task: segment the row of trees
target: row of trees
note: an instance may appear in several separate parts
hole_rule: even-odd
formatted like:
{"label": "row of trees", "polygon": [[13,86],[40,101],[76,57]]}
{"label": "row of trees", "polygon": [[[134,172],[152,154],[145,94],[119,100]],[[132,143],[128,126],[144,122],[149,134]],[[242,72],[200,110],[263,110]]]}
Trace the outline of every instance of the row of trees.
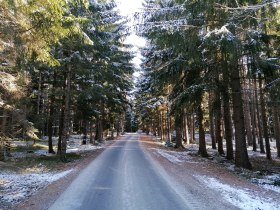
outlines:
{"label": "row of trees", "polygon": [[[241,0],[237,1],[216,1],[194,0],[190,1],[170,0],[148,0],[145,5],[145,10],[136,15],[141,19],[137,28],[142,35],[146,37],[149,45],[143,52],[144,59],[143,70],[143,77],[139,83],[137,100],[142,126],[147,131],[152,131],[160,135],[162,139],[170,139],[171,131],[176,130],[176,147],[183,147],[182,140],[188,143],[194,141],[196,128],[199,133],[199,153],[204,157],[208,156],[206,148],[205,131],[211,132],[212,146],[215,150],[217,145],[219,154],[226,154],[227,159],[234,159],[237,166],[247,168],[252,168],[247,151],[247,146],[253,146],[253,150],[265,153],[267,158],[271,160],[270,141],[271,137],[276,141],[278,158],[280,155],[279,111],[280,103],[279,84],[280,64],[280,32],[279,28],[280,12],[280,6],[278,1]],[[226,143],[226,152],[223,147],[223,138]]]}
{"label": "row of trees", "polygon": [[133,66],[129,63],[133,55],[127,50],[129,46],[122,45],[124,22],[115,9],[115,2],[95,1],[90,3],[84,0],[36,0],[32,1],[16,0],[0,0],[0,66],[1,70],[0,113],[1,118],[0,136],[1,140],[0,149],[0,159],[4,159],[4,144],[15,137],[35,139],[44,135],[48,136],[50,154],[54,152],[53,135],[59,136],[57,151],[61,158],[65,159],[67,140],[70,133],[76,132],[86,137],[89,133],[91,143],[104,138],[104,132],[110,130],[120,132],[124,130],[124,121],[127,104],[127,95],[132,87],[131,77],[133,72]]}

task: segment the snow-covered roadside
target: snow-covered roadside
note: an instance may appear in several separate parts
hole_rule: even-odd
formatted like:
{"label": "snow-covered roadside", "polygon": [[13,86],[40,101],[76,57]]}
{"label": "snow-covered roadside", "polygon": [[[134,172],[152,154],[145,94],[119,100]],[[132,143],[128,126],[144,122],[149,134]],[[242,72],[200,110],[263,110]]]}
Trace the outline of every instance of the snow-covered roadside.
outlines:
{"label": "snow-covered roadside", "polygon": [[[253,183],[257,183],[260,186],[268,190],[271,190],[276,192],[280,194],[280,174],[273,174],[275,175],[264,176],[264,177],[260,179],[254,178],[252,180]],[[274,185],[278,184],[277,185],[277,186]]]}
{"label": "snow-covered roadside", "polygon": [[156,152],[155,153],[160,155],[165,158],[169,161],[176,164],[185,162],[192,163],[197,163],[199,162],[192,161],[192,157],[188,155],[188,152],[182,152],[172,151],[168,151],[160,149],[152,149]]}
{"label": "snow-covered roadside", "polygon": [[[175,164],[180,164],[185,162],[198,164],[199,163],[203,163],[203,161],[201,162],[194,161],[192,157],[190,156],[190,152],[183,152],[169,151],[162,149],[151,149],[155,152],[154,153],[163,157],[169,161]],[[261,178],[253,178],[250,180],[254,183],[259,184],[257,185],[267,190],[271,190],[280,193],[280,174],[275,174],[268,176],[264,176]],[[223,165],[225,165],[228,170],[231,171],[235,172],[235,165],[229,162],[224,162]],[[208,161],[205,158],[204,161]]]}
{"label": "snow-covered roadside", "polygon": [[[83,137],[80,135],[71,135],[68,142],[67,143],[67,148],[66,152],[69,153],[79,153],[92,151],[105,148],[107,145],[107,141],[93,145],[87,142],[87,144],[82,144]],[[40,142],[41,145],[45,145],[45,149],[35,150],[30,153],[24,152],[11,152],[12,157],[15,158],[19,158],[37,156],[53,156],[53,154],[49,154],[47,144],[48,144],[47,137],[43,137],[43,142]],[[14,141],[12,145],[13,147],[22,146],[32,145],[33,143],[34,142]],[[56,145],[57,143],[58,138],[54,137],[53,141],[54,140],[53,144]],[[56,147],[54,150],[56,151]]]}
{"label": "snow-covered roadside", "polygon": [[[35,193],[39,190],[47,186],[51,183],[66,176],[72,172],[75,172],[76,169],[71,169],[63,171],[57,172],[50,172],[43,164],[39,163],[39,164],[31,168],[27,168],[21,167],[21,171],[20,173],[8,170],[1,170],[1,164],[0,167],[0,210],[8,208],[24,200],[28,197]],[[82,136],[77,135],[75,136],[71,136],[67,144],[67,153],[80,153],[98,150],[102,149],[108,146],[110,144],[107,141],[93,145],[88,143],[84,145],[82,143]],[[18,151],[12,152],[12,157],[8,157],[12,159],[31,157],[35,158],[41,156],[54,156],[54,154],[49,154],[46,146],[41,148],[44,148],[39,150],[35,149],[30,153],[26,151]],[[32,142],[15,141],[13,146],[23,146],[32,145]],[[37,143],[45,146],[47,144],[47,140],[42,142]]]}
{"label": "snow-covered roadside", "polygon": [[73,169],[57,173],[45,173],[41,172],[20,174],[8,172],[1,172],[0,177],[0,205],[0,210],[2,205],[8,205],[15,204],[21,201],[25,198],[31,195],[36,191],[41,188],[42,188],[51,183],[69,174]]}
{"label": "snow-covered roadside", "polygon": [[203,183],[208,187],[215,190],[219,191],[224,198],[225,199],[237,207],[241,209],[250,210],[260,209],[261,210],[276,210],[280,209],[280,202],[267,197],[261,197],[256,194],[252,191],[247,189],[241,189],[235,188],[229,185],[221,183],[216,179],[211,177],[203,176],[195,176],[199,181]]}

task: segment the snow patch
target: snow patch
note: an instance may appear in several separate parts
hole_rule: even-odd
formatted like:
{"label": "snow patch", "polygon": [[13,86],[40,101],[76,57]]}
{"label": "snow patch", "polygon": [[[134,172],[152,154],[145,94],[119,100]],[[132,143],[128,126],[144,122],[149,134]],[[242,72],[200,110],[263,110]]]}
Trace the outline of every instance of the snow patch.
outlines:
{"label": "snow patch", "polygon": [[163,150],[159,149],[155,149],[156,153],[167,159],[169,161],[176,164],[177,163],[189,162],[192,163],[198,163],[196,162],[190,161],[193,160],[191,159],[193,158],[188,155],[188,152],[184,152],[170,151]]}
{"label": "snow patch", "polygon": [[220,192],[223,197],[229,202],[241,209],[250,210],[260,209],[265,210],[269,210],[273,209],[275,210],[280,209],[280,203],[278,203],[270,198],[260,197],[255,194],[251,191],[247,189],[241,190],[220,182],[216,179],[211,177],[203,176],[196,176],[199,180],[205,184],[210,188],[214,189]]}
{"label": "snow patch", "polygon": [[256,183],[260,186],[266,189],[266,190],[270,190],[274,191],[278,193],[280,193],[280,174],[273,174],[275,175],[264,176],[264,177],[260,179],[254,178],[253,177],[252,182]]}
{"label": "snow patch", "polygon": [[8,203],[13,204],[17,203],[25,198],[29,196],[39,189],[44,187],[49,184],[69,174],[73,169],[72,169],[70,170],[69,170],[57,173],[36,173],[18,174],[14,173],[2,172],[0,175],[0,203],[5,202],[3,203]]}

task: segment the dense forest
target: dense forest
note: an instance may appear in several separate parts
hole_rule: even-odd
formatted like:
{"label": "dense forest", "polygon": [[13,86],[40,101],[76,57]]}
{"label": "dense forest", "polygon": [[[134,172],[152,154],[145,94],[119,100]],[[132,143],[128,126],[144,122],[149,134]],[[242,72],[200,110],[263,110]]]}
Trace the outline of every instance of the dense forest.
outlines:
{"label": "dense forest", "polygon": [[[133,27],[127,29],[126,20],[119,14],[113,1],[61,0],[0,0],[0,160],[4,160],[9,151],[9,146],[14,139],[35,140],[47,135],[49,153],[57,152],[61,159],[65,159],[68,135],[75,133],[80,134],[91,143],[127,131],[134,131],[141,129],[148,134],[158,135],[162,141],[171,141],[173,136],[176,141],[175,148],[181,148],[198,140],[199,146],[199,154],[204,157],[208,156],[206,148],[205,135],[210,134],[213,148],[230,160],[234,159],[237,167],[252,168],[247,151],[248,146],[252,146],[253,150],[266,154],[267,159],[271,159],[270,142],[277,142],[277,156],[280,157],[280,127],[279,123],[280,91],[280,0],[238,0],[234,1],[190,0],[146,0],[141,11],[135,13]],[[146,47],[142,49],[143,61],[134,96],[130,93],[134,89],[133,78],[134,67],[131,61],[133,55],[129,45],[124,44],[123,39],[134,30],[147,41]],[[58,145],[53,145],[53,136],[59,136]],[[222,142],[226,143],[225,149]]]}
{"label": "dense forest", "polygon": [[[258,0],[240,1],[208,1],[200,0],[184,1],[178,0],[162,1],[150,0],[145,3],[143,12],[136,14],[138,20],[137,31],[147,39],[148,44],[142,53],[144,57],[142,76],[138,85],[137,108],[144,129],[147,133],[151,132],[163,139],[172,139],[171,134],[175,134],[177,148],[184,147],[183,141],[187,144],[195,142],[195,132],[199,133],[198,139],[200,156],[208,157],[205,140],[205,134],[209,133],[212,140],[212,149],[218,149],[219,155],[226,155],[227,160],[235,159],[236,166],[247,168],[252,168],[248,156],[247,147],[252,145],[253,151],[259,151],[266,154],[267,159],[271,159],[270,141],[276,142],[277,148],[277,156],[280,157],[280,135],[279,118],[280,82],[279,78],[280,70],[280,1],[262,1]],[[226,151],[224,151],[223,140],[226,144]]]}
{"label": "dense forest", "polygon": [[[127,95],[132,87],[132,80],[133,66],[130,62],[132,55],[128,50],[128,46],[123,43],[125,21],[115,9],[116,3],[103,1],[91,2],[80,0],[67,1],[61,0],[34,0],[30,1],[18,0],[11,1],[1,0],[0,5],[0,42],[0,66],[1,70],[0,95],[0,136],[1,140],[0,149],[0,159],[4,160],[4,155],[8,152],[10,143],[15,139],[35,140],[48,135],[49,153],[54,153],[54,146],[58,149],[56,153],[65,159],[67,139],[69,135],[74,133],[83,134],[85,138],[90,134],[89,138],[91,143],[104,138],[109,129],[118,133],[123,132],[125,112],[128,102]],[[58,145],[54,145],[52,140],[53,136],[59,136]]]}

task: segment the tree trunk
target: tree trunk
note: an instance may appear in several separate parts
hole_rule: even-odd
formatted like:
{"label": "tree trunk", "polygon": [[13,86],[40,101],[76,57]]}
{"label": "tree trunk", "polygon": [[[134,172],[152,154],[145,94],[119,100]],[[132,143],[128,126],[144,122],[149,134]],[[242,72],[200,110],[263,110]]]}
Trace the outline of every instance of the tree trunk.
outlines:
{"label": "tree trunk", "polygon": [[101,119],[99,118],[97,118],[96,129],[95,140],[100,141],[104,140],[103,139],[103,124]]}
{"label": "tree trunk", "polygon": [[53,154],[55,153],[53,149],[53,140],[52,142],[53,131],[54,113],[54,107],[55,97],[56,79],[56,75],[54,72],[53,85],[50,98],[49,104],[49,108],[48,125],[48,152]]}
{"label": "tree trunk", "polygon": [[209,127],[210,133],[212,144],[212,149],[217,149],[215,135],[214,119],[213,110],[213,91],[210,91],[209,94],[208,107],[209,105]]}
{"label": "tree trunk", "polygon": [[188,122],[189,123],[190,133],[190,143],[194,143],[195,141],[195,121],[194,123],[195,119],[194,114],[190,115]]}
{"label": "tree trunk", "polygon": [[266,154],[267,159],[271,160],[271,156],[270,145],[268,131],[267,123],[267,119],[265,107],[264,96],[262,84],[262,77],[259,73],[259,84],[260,96],[260,100],[261,116],[263,124],[263,132],[265,140]]}
{"label": "tree trunk", "polygon": [[199,149],[198,153],[203,157],[208,157],[207,151],[206,148],[205,134],[204,125],[204,119],[203,114],[202,105],[200,104],[197,109],[197,114],[199,130]]}
{"label": "tree trunk", "polygon": [[[256,112],[255,114],[256,108],[256,104],[254,92],[256,91],[251,91],[251,95],[250,96],[252,101],[251,104],[251,110],[250,114],[251,112],[252,128],[253,144],[253,151],[257,151],[256,133],[257,129],[256,128]],[[250,79],[249,85],[250,83],[249,88],[252,89],[255,87],[252,87],[252,82]]]}
{"label": "tree trunk", "polygon": [[183,144],[182,143],[182,138],[183,134],[182,136],[183,119],[184,115],[181,113],[177,113],[175,116],[175,123],[176,139],[176,143],[175,148],[184,148]]}
{"label": "tree trunk", "polygon": [[1,138],[0,136],[0,161],[4,161],[5,160],[4,145],[4,138]]}
{"label": "tree trunk", "polygon": [[233,149],[232,136],[233,138],[232,124],[231,115],[230,104],[229,85],[229,74],[228,69],[227,62],[225,63],[226,67],[226,71],[224,70],[222,76],[223,74],[223,90],[221,91],[223,106],[223,114],[224,124],[225,136],[227,152],[226,153],[226,157],[229,161],[230,160],[234,159]]}
{"label": "tree trunk", "polygon": [[83,130],[82,128],[83,132],[83,138],[82,143],[83,145],[87,144],[87,122],[88,124],[87,120],[83,120]]}
{"label": "tree trunk", "polygon": [[272,107],[273,120],[274,130],[274,135],[276,142],[277,153],[277,157],[280,157],[280,128],[279,117],[278,108],[276,104],[274,103]]}
{"label": "tree trunk", "polygon": [[[243,93],[244,107],[244,111],[245,117],[244,115],[245,123],[246,133],[248,145],[251,146],[253,145],[253,139],[252,132],[251,119],[250,112],[249,99],[247,91],[244,91]],[[245,84],[246,89],[247,89],[247,85]]]}
{"label": "tree trunk", "polygon": [[36,112],[38,116],[41,112],[40,111],[42,96],[42,73],[40,69],[39,71],[39,77],[38,86],[38,90],[37,105],[37,110]]}
{"label": "tree trunk", "polygon": [[223,140],[221,134],[221,107],[220,94],[217,90],[216,92],[215,103],[215,134],[216,140],[218,144],[218,151],[220,155],[224,155],[223,144]]}
{"label": "tree trunk", "polygon": [[159,120],[159,130],[160,140],[163,141],[164,139],[164,129],[163,116],[162,111],[160,111]]}
{"label": "tree trunk", "polygon": [[58,150],[58,154],[59,154],[62,161],[66,161],[66,152],[68,133],[68,125],[70,117],[70,113],[69,106],[70,100],[71,80],[71,69],[70,65],[66,65],[65,67],[64,80],[64,92],[62,100],[63,105],[62,103],[60,122],[59,135]]}
{"label": "tree trunk", "polygon": [[190,143],[189,131],[188,126],[187,115],[188,114],[184,113],[184,120],[183,118],[184,122],[183,120],[184,128],[185,138],[185,142],[188,146]]}
{"label": "tree trunk", "polygon": [[90,134],[90,143],[94,145],[95,145],[95,140],[93,136],[93,125],[91,120],[90,122],[90,126],[89,124],[90,128],[89,127],[90,131],[89,129]]}
{"label": "tree trunk", "polygon": [[256,75],[254,75],[254,82],[255,96],[257,116],[258,126],[259,136],[260,152],[261,153],[265,153],[263,141],[262,128],[262,124],[260,114],[258,100],[259,102],[258,97],[257,86],[257,82]]}
{"label": "tree trunk", "polygon": [[231,73],[231,82],[230,82],[232,90],[233,115],[234,124],[235,130],[235,140],[236,146],[235,159],[235,163],[237,167],[241,167],[251,169],[252,167],[250,162],[248,156],[246,145],[246,137],[245,133],[244,116],[243,110],[242,91],[241,85],[240,81],[239,70],[236,66],[232,68]]}

